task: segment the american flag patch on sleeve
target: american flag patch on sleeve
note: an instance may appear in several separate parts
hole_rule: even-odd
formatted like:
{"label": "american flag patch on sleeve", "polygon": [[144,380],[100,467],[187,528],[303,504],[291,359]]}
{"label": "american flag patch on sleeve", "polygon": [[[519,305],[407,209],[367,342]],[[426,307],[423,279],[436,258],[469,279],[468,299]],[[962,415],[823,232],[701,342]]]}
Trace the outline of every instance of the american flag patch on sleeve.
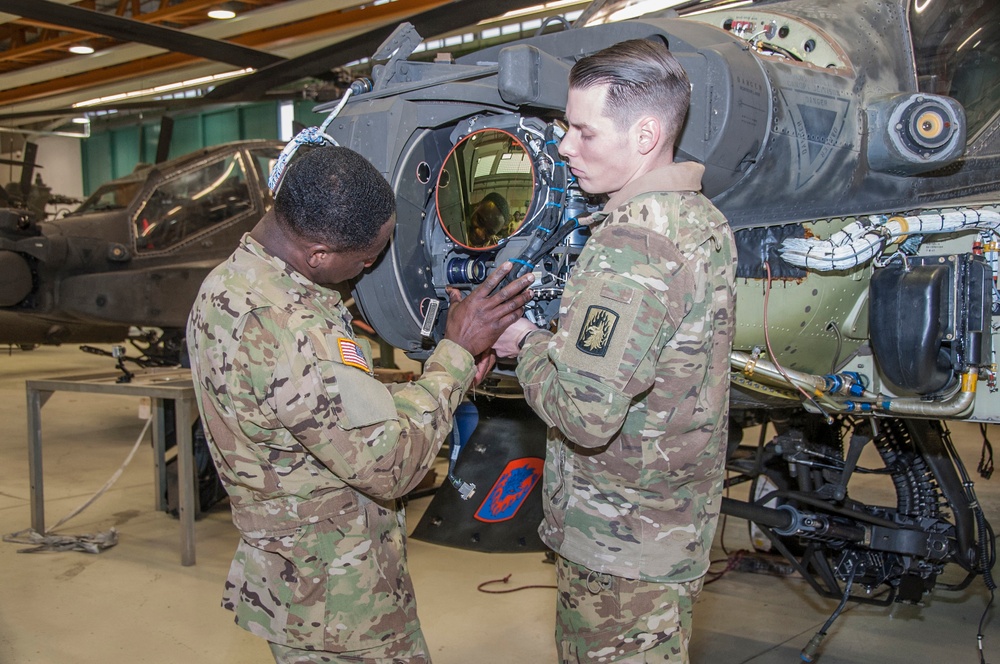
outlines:
{"label": "american flag patch on sleeve", "polygon": [[347,338],[338,338],[338,345],[340,354],[343,364],[361,369],[366,372],[370,373],[371,371],[366,359],[357,343]]}

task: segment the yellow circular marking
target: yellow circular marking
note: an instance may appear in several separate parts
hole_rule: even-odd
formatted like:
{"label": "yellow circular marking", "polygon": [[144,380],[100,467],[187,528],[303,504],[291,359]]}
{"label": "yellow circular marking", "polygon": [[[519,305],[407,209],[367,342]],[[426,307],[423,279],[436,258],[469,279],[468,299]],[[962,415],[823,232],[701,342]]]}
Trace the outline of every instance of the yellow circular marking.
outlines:
{"label": "yellow circular marking", "polygon": [[928,139],[938,138],[942,134],[945,124],[941,115],[933,111],[925,111],[918,116],[916,123],[916,128],[921,137]]}

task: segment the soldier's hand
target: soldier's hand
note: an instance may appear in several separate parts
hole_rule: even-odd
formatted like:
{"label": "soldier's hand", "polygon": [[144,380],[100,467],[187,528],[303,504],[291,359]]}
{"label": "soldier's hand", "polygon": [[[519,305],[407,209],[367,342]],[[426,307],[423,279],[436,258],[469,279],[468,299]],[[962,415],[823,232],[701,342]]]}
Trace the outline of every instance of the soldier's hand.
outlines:
{"label": "soldier's hand", "polygon": [[496,363],[496,353],[489,351],[477,357],[476,358],[476,372],[473,384],[478,385],[483,381],[488,373],[492,370]]}
{"label": "soldier's hand", "polygon": [[456,289],[447,289],[451,303],[448,312],[444,337],[460,345],[476,357],[490,349],[504,330],[523,315],[523,307],[533,296],[527,289],[535,277],[530,273],[522,276],[496,292],[492,292],[515,265],[508,262],[496,268],[486,280],[465,297]]}
{"label": "soldier's hand", "polygon": [[521,344],[526,336],[531,332],[540,329],[530,321],[524,318],[517,321],[505,330],[500,336],[493,348],[499,358],[504,358],[517,357],[521,348]]}

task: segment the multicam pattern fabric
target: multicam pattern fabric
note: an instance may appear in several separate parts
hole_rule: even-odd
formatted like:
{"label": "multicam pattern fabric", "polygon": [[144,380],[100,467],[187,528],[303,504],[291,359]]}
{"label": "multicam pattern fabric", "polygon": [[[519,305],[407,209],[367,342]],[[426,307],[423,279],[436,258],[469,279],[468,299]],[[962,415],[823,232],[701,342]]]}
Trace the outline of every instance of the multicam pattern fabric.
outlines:
{"label": "multicam pattern fabric", "polygon": [[709,550],[719,515],[728,423],[728,369],[733,333],[735,246],[727,221],[699,192],[702,168],[695,164],[677,164],[634,180],[591,219],[592,233],[563,292],[558,330],[529,333],[518,359],[517,373],[529,403],[549,426],[544,481],[544,521],[539,530],[543,540],[559,554],[590,569],[631,579],[678,582],[697,579],[707,571]]}
{"label": "multicam pattern fabric", "polygon": [[431,661],[426,643],[421,632],[418,631],[410,635],[366,650],[337,653],[326,651],[311,651],[270,643],[269,647],[276,664],[430,664]]}
{"label": "multicam pattern fabric", "polygon": [[[370,348],[352,333],[349,315],[337,291],[314,285],[246,235],[233,255],[211,273],[202,286],[188,323],[188,343],[200,410],[213,458],[231,500],[233,519],[242,535],[225,588],[223,606],[235,612],[238,625],[274,643],[302,649],[341,652],[370,648],[415,634],[419,629],[413,590],[406,566],[404,514],[397,500],[420,482],[451,429],[452,417],[474,376],[474,358],[457,345],[445,339],[426,362],[424,373],[412,383],[386,386],[357,366],[372,366]],[[341,352],[343,338],[357,344],[363,357],[345,366]]]}
{"label": "multicam pattern fabric", "polygon": [[559,557],[556,562],[557,578],[557,612],[556,637],[560,650],[560,661],[576,664],[599,664],[607,662],[622,664],[682,663],[688,661],[688,650],[692,632],[693,604],[703,585],[704,577],[687,582],[673,583],[634,580],[598,573]]}

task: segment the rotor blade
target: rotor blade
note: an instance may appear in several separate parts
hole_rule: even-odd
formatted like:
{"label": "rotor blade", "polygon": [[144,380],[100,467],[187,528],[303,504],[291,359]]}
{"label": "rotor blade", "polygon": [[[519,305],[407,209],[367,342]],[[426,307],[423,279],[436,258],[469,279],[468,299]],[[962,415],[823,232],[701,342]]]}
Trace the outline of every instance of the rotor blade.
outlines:
{"label": "rotor blade", "polygon": [[35,166],[35,160],[37,153],[37,144],[29,141],[25,143],[23,154],[23,161],[20,182],[20,188],[22,195],[22,200],[27,201],[30,192]]}
{"label": "rotor blade", "polygon": [[[209,109],[219,107],[231,106],[232,102],[210,100],[204,97],[179,98],[125,101],[116,103],[112,102],[83,107],[65,107],[0,114],[0,124],[26,119],[65,118],[79,117],[84,114],[103,112],[146,112],[154,115],[163,112],[177,113],[185,111]],[[297,100],[302,99],[302,93],[294,92],[269,94],[261,98],[255,98],[250,102]]]}
{"label": "rotor blade", "polygon": [[[303,55],[265,67],[251,74],[237,78],[217,87],[204,98],[219,101],[247,101],[261,97],[271,88],[291,83],[298,80],[371,55],[374,51],[395,29],[397,25],[387,25]],[[537,5],[539,0],[455,0],[447,4],[415,15],[407,19],[423,37],[431,37],[474,24],[482,20],[498,16],[516,9]]]}
{"label": "rotor blade", "polygon": [[158,140],[155,158],[155,163],[159,164],[167,160],[169,153],[174,124],[173,118],[168,115],[164,115],[160,120]]}
{"label": "rotor blade", "polygon": [[[0,158],[0,165],[4,165],[23,166],[23,160],[10,159],[6,158]],[[34,166],[35,169],[43,168],[42,165],[36,163]]]}
{"label": "rotor blade", "polygon": [[2,11],[24,18],[107,36],[125,42],[137,42],[214,61],[227,63],[243,68],[260,68],[283,61],[281,57],[226,41],[206,38],[190,34],[180,30],[159,26],[75,6],[65,5],[49,0],[3,0]]}

